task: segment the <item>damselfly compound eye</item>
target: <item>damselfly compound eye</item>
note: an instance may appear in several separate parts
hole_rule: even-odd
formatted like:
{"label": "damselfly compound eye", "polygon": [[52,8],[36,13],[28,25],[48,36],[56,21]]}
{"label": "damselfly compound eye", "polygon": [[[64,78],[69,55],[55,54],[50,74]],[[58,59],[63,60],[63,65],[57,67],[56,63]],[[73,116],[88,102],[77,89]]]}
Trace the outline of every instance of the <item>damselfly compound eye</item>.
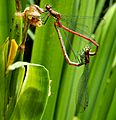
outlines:
{"label": "damselfly compound eye", "polygon": [[44,7],[48,10],[53,7],[51,5],[47,5]]}

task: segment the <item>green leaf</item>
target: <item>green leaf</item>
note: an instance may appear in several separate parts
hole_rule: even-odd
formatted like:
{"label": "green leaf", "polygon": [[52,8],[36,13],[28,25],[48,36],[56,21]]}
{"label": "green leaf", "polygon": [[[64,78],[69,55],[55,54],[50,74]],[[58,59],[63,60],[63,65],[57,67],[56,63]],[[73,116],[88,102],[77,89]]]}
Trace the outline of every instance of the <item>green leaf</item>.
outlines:
{"label": "green leaf", "polygon": [[[110,91],[112,90],[112,88],[109,88],[110,92],[114,93],[111,101],[113,101],[111,103],[107,117],[107,120],[115,120],[116,118],[115,110],[116,100],[116,89],[115,87],[115,92],[114,89],[113,90],[114,92]],[[116,70],[116,66],[115,66],[112,71],[112,75],[111,76],[110,81],[112,84],[113,86],[114,82],[111,81],[115,81]]]}
{"label": "green leaf", "polygon": [[[46,68],[41,65],[26,63],[28,62],[18,62],[11,65],[10,65],[8,69],[11,70],[18,69],[26,65],[27,67],[26,75],[23,82],[21,90],[17,98],[15,107],[12,115],[10,119],[11,120],[32,120],[32,119],[36,120],[40,120],[42,116],[48,99],[50,86],[49,84],[50,82],[49,78],[49,74]],[[20,73],[20,77],[22,77],[21,75]]]}

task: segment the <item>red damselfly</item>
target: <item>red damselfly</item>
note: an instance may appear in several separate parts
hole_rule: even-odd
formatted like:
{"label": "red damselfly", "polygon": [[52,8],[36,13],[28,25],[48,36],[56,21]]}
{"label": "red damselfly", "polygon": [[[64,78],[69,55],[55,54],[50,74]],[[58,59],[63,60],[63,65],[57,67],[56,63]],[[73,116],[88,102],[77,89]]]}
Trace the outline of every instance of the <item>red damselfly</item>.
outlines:
{"label": "red damselfly", "polygon": [[84,35],[74,31],[68,28],[61,23],[61,14],[53,10],[51,6],[50,5],[46,5],[45,9],[46,7],[46,10],[44,11],[48,12],[47,19],[45,20],[45,24],[46,22],[50,16],[53,16],[56,20],[54,23],[55,28],[58,35],[58,37],[60,41],[60,43],[62,50],[63,53],[65,58],[69,65],[78,66],[82,65],[83,64],[85,63],[82,63],[78,62],[80,63],[73,62],[70,60],[67,54],[64,44],[61,33],[59,29],[60,28],[64,29],[64,30],[76,35],[82,38],[83,38],[88,41],[92,43],[96,46],[96,50],[94,52],[90,52],[89,50],[89,55],[92,56],[96,55],[97,51],[98,51],[98,47],[99,47],[98,43],[96,42],[92,39]]}
{"label": "red damselfly", "polygon": [[[54,25],[57,33],[58,35],[58,36],[62,50],[64,56],[69,65],[76,66],[80,66],[84,64],[85,65],[83,73],[80,80],[79,79],[78,90],[78,100],[77,104],[78,110],[80,111],[79,109],[81,109],[80,106],[81,106],[84,111],[88,105],[88,94],[87,85],[89,72],[88,68],[89,70],[89,57],[92,56],[96,55],[96,54],[98,50],[99,44],[94,40],[90,38],[89,37],[75,31],[71,29],[70,29],[62,24],[61,19],[61,14],[54,10],[52,8],[50,5],[46,5],[45,10],[46,13],[47,11],[47,17],[44,23],[45,24],[50,16],[54,17],[55,19]],[[66,51],[66,50],[62,36],[62,35],[59,28],[60,28],[68,32],[85,39],[86,40],[93,44],[96,48],[94,52],[91,52],[91,51],[89,47],[85,47],[82,52],[81,52],[79,61],[77,62],[71,61]]]}

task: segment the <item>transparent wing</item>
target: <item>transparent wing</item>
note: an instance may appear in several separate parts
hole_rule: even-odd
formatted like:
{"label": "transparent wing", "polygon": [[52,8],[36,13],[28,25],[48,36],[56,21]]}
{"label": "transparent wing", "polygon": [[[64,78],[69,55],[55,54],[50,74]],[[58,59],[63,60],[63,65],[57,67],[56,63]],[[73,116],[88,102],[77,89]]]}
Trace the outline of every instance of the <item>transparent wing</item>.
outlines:
{"label": "transparent wing", "polygon": [[77,93],[78,91],[77,97],[78,95],[77,102],[77,112],[83,112],[86,108],[88,105],[89,98],[88,95],[88,87],[87,87],[89,72],[89,64],[86,64],[84,68],[83,74],[82,75],[79,81],[78,85],[78,89]]}
{"label": "transparent wing", "polygon": [[91,37],[91,35],[97,23],[98,19],[98,17],[92,16],[74,16],[68,17],[70,16],[63,16],[62,14],[61,19],[63,22],[64,20],[63,24],[64,24],[71,29],[75,30],[76,31],[89,37]]}

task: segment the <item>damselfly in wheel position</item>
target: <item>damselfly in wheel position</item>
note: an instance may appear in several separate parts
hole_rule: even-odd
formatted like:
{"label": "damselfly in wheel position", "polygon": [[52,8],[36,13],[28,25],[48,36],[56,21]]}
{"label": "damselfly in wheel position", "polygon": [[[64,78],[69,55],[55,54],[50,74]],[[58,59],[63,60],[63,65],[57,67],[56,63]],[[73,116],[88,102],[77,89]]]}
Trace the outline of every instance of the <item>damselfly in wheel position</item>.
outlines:
{"label": "damselfly in wheel position", "polygon": [[[78,104],[83,107],[84,111],[85,109],[88,105],[88,100],[87,87],[88,75],[89,71],[88,73],[89,59],[89,57],[92,56],[96,55],[96,54],[98,50],[99,44],[92,39],[84,35],[74,31],[68,28],[61,23],[61,14],[52,9],[53,8],[49,5],[46,5],[44,13],[45,12],[47,12],[47,17],[45,21],[45,24],[50,16],[51,16],[56,19],[55,20],[54,24],[56,31],[57,32],[60,43],[62,50],[64,56],[69,65],[76,66],[80,66],[84,64],[85,64],[84,71],[79,82],[78,87]],[[59,28],[60,28],[71,33],[76,35],[90,42],[94,45],[95,45],[96,48],[94,52],[91,52],[89,47],[84,48],[83,52],[84,53],[80,54],[80,60],[79,62],[75,62],[71,61],[67,54],[65,46],[63,40],[61,33]]]}
{"label": "damselfly in wheel position", "polygon": [[85,63],[77,63],[70,60],[67,54],[64,44],[61,33],[59,29],[60,28],[64,29],[64,30],[76,35],[83,38],[88,41],[89,41],[95,45],[96,46],[96,50],[94,52],[90,52],[89,50],[89,55],[92,56],[96,55],[97,51],[98,51],[98,47],[99,47],[98,43],[97,43],[92,39],[84,35],[74,31],[68,28],[63,25],[62,24],[60,20],[61,20],[61,14],[53,10],[51,6],[50,5],[46,5],[46,7],[44,8],[46,8],[45,12],[48,12],[48,15],[46,21],[45,19],[45,24],[46,22],[50,16],[53,16],[56,20],[54,23],[55,28],[59,38],[62,50],[63,53],[65,58],[69,65],[78,66],[82,65],[83,64]]}

